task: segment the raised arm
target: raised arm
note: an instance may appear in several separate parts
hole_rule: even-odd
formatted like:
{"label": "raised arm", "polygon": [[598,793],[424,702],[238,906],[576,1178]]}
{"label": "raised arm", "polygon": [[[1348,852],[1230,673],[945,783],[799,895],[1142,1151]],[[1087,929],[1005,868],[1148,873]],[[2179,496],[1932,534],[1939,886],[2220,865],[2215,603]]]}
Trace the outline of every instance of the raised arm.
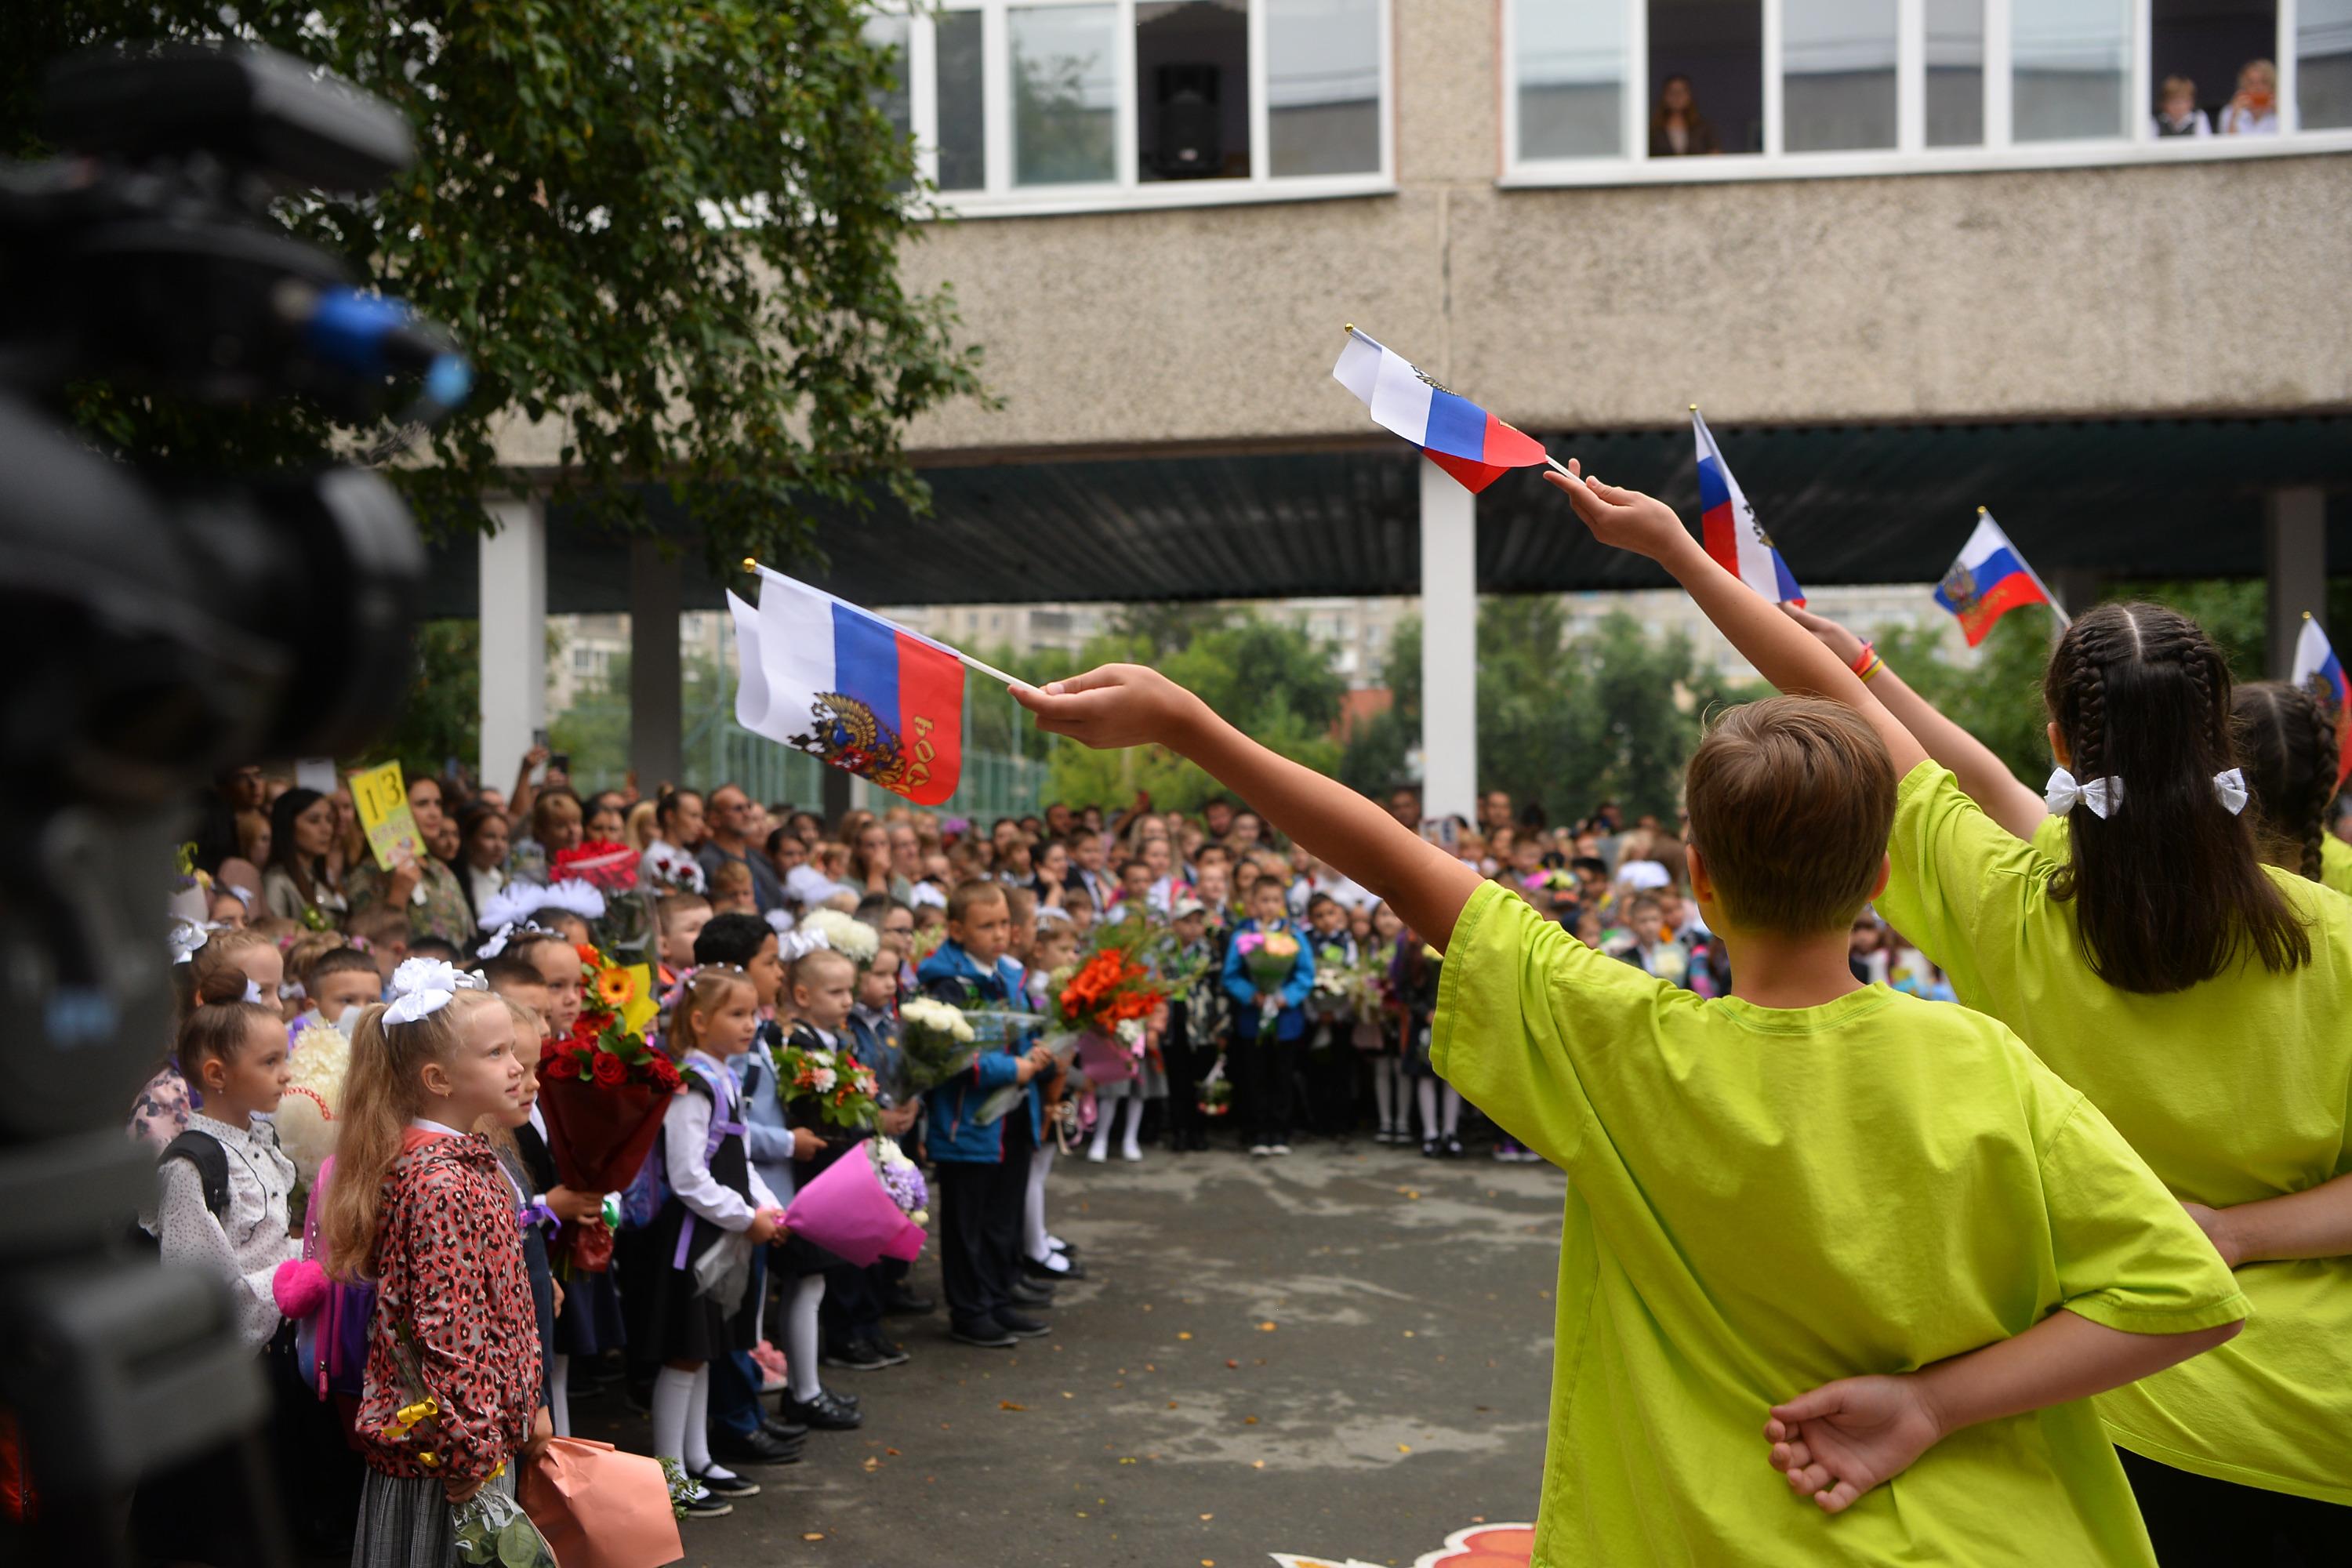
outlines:
{"label": "raised arm", "polygon": [[[1896,671],[1882,662],[1865,684],[1871,692],[1925,746],[1929,755],[1951,771],[1961,786],[1993,820],[2019,838],[2029,840],[2048,811],[2042,797],[2020,782],[1991,750],[1906,685]],[[1783,605],[1785,613],[1852,668],[1860,660],[1863,640],[1842,624],[1793,605]]]}
{"label": "raised arm", "polygon": [[2163,1370],[2234,1337],[2242,1321],[2181,1333],[2137,1333],[2111,1329],[2061,1308],[2020,1334],[1909,1373],[1835,1380],[1773,1408],[1766,1426],[1772,1461],[1795,1490],[1808,1494],[1828,1513],[1841,1512],[1871,1489],[1903,1471],[1942,1437],[1974,1425],[2093,1395]]}
{"label": "raised arm", "polygon": [[1483,879],[1457,859],[1402,826],[1384,809],[1347,787],[1253,742],[1211,710],[1199,698],[1151,668],[1112,664],[1038,689],[1015,686],[1014,697],[1038,716],[1041,727],[1102,750],[1160,743],[1191,759],[1288,837],[1390,903],[1405,923],[1442,951],[1462,910]]}
{"label": "raised arm", "polygon": [[1567,492],[1580,517],[1601,542],[1649,557],[1671,573],[1711,621],[1764,678],[1785,695],[1817,695],[1854,710],[1878,732],[1889,752],[1898,778],[1928,755],[1913,733],[1880,702],[1850,668],[1811,636],[1710,558],[1669,506],[1644,494],[1582,478],[1580,464],[1571,461],[1569,475],[1549,470],[1546,479]]}
{"label": "raised arm", "polygon": [[2232,1268],[2257,1262],[2325,1258],[2352,1255],[2352,1173],[2298,1193],[2217,1210],[2191,1203],[2184,1205]]}

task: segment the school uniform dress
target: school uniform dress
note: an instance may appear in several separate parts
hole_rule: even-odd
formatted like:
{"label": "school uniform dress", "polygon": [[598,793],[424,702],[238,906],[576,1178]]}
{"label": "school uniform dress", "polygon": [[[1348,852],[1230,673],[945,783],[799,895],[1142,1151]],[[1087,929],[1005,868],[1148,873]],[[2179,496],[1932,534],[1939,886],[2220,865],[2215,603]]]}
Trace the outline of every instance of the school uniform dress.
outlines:
{"label": "school uniform dress", "polygon": [[[403,1568],[456,1559],[445,1481],[503,1472],[484,1485],[512,1495],[515,1456],[528,1439],[543,1384],[535,1311],[511,1189],[494,1152],[484,1140],[427,1122],[411,1128],[404,1153],[386,1175],[375,1263],[377,1303],[354,1433],[368,1467],[352,1568]],[[390,1431],[401,1408],[429,1396],[437,1413],[395,1437]]]}
{"label": "school uniform dress", "polygon": [[547,1158],[543,1139],[530,1124],[516,1130],[516,1154],[500,1153],[500,1163],[517,1201],[517,1223],[530,1283],[541,1358],[541,1403],[551,1405],[556,1315],[550,1247],[560,1227],[554,1216],[543,1207],[544,1194],[559,1183],[542,1180],[530,1154],[534,1147],[542,1159]]}
{"label": "school uniform dress", "polygon": [[2122,1468],[2090,1401],[2074,1401],[1956,1432],[1834,1519],[1826,1519],[1765,1462],[1759,1428],[1768,1406],[1836,1377],[1906,1372],[2018,1334],[2061,1307],[2117,1331],[2177,1334],[2242,1319],[2248,1302],[2204,1236],[2099,1110],[1990,1017],[1869,986],[1814,1007],[1770,1010],[1736,998],[1703,999],[1589,949],[1492,883],[1475,891],[1454,927],[1443,970],[1433,1058],[1438,1071],[1510,1134],[1567,1172],[1550,1420],[1534,1561],[1554,1565],[1968,1563],[1973,1568],[2150,1568],[2155,1560]]}
{"label": "school uniform dress", "polygon": [[[2294,1193],[2352,1172],[2352,903],[2315,882],[2273,867],[2263,868],[2311,936],[2311,963],[2276,974],[2252,958],[2186,989],[2152,996],[2124,992],[2096,978],[2079,955],[2074,902],[2053,898],[2049,887],[2072,855],[2065,818],[2046,817],[2029,844],[2002,830],[1933,762],[1923,762],[1900,784],[1890,852],[1893,872],[1879,911],[1943,971],[1962,1005],[1999,1019],[2110,1120],[2177,1198],[2221,1208]],[[2116,1445],[2159,1466],[2249,1488],[2338,1505],[2352,1501],[2352,1257],[2249,1265],[2237,1276],[2255,1310],[2231,1342],[2092,1401]],[[2336,1510],[2339,1531],[2352,1531],[2352,1515]]]}
{"label": "school uniform dress", "polygon": [[651,1352],[662,1362],[710,1362],[737,1350],[750,1350],[757,1342],[757,1302],[749,1296],[732,1316],[695,1282],[694,1262],[727,1233],[747,1230],[758,1209],[779,1206],[775,1194],[751,1167],[736,1082],[725,1062],[699,1049],[689,1051],[680,1068],[683,1079],[659,1134],[670,1191],[654,1227],[651,1251],[662,1276],[649,1286]]}

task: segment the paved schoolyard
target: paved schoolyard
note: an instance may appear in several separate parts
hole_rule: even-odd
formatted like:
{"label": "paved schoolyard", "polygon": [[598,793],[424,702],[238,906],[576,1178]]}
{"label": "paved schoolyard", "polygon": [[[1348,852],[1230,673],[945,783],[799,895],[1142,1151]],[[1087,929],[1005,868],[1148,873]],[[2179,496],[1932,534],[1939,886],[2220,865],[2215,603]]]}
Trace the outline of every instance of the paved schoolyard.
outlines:
{"label": "paved schoolyard", "polygon": [[[1062,1287],[1053,1335],[992,1352],[952,1344],[941,1316],[890,1321],[915,1359],[894,1370],[825,1374],[865,1401],[863,1430],[812,1436],[802,1465],[752,1473],[767,1489],[724,1520],[686,1523],[687,1563],[719,1568],[1263,1568],[1283,1552],[1307,1563],[1411,1564],[1459,1541],[1448,1562],[1525,1561],[1524,1536],[1495,1527],[1533,1520],[1542,1457],[1562,1177],[1549,1166],[1435,1160],[1363,1142],[1305,1145],[1286,1161],[1251,1161],[1229,1152],[1058,1167],[1049,1196],[1053,1228],[1082,1249],[1093,1279]],[[579,1431],[643,1444],[644,1424],[613,1395],[580,1411]],[[916,1280],[936,1295],[937,1268],[926,1256]]]}

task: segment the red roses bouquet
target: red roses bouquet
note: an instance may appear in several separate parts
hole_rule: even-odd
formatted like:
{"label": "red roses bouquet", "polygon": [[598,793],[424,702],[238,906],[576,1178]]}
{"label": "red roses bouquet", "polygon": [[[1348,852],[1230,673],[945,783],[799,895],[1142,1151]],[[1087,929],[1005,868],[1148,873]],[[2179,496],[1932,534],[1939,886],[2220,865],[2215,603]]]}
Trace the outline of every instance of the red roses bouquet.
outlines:
{"label": "red roses bouquet", "polygon": [[[569,1037],[548,1047],[540,1065],[541,1101],[548,1125],[550,1151],[564,1187],[599,1194],[625,1189],[644,1162],[681,1079],[674,1062],[622,1022],[621,1011],[635,998],[635,980],[625,970],[613,965],[593,947],[583,944],[578,950],[583,967],[583,1008]],[[586,1272],[600,1272],[610,1266],[612,1233],[601,1225],[572,1226],[564,1240],[570,1260]]]}
{"label": "red roses bouquet", "polygon": [[637,886],[639,856],[623,844],[606,840],[588,839],[555,854],[551,868],[551,880],[582,880],[607,894],[632,890]]}

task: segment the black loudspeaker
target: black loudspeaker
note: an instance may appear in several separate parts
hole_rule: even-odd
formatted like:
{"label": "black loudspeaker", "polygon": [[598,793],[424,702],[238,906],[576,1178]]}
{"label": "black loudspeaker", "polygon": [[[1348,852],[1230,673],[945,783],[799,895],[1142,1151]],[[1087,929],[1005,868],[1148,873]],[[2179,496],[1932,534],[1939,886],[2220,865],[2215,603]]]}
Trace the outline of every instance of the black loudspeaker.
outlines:
{"label": "black loudspeaker", "polygon": [[1156,171],[1166,178],[1213,176],[1223,173],[1223,154],[1219,101],[1219,69],[1215,65],[1202,64],[1161,64],[1155,71]]}

